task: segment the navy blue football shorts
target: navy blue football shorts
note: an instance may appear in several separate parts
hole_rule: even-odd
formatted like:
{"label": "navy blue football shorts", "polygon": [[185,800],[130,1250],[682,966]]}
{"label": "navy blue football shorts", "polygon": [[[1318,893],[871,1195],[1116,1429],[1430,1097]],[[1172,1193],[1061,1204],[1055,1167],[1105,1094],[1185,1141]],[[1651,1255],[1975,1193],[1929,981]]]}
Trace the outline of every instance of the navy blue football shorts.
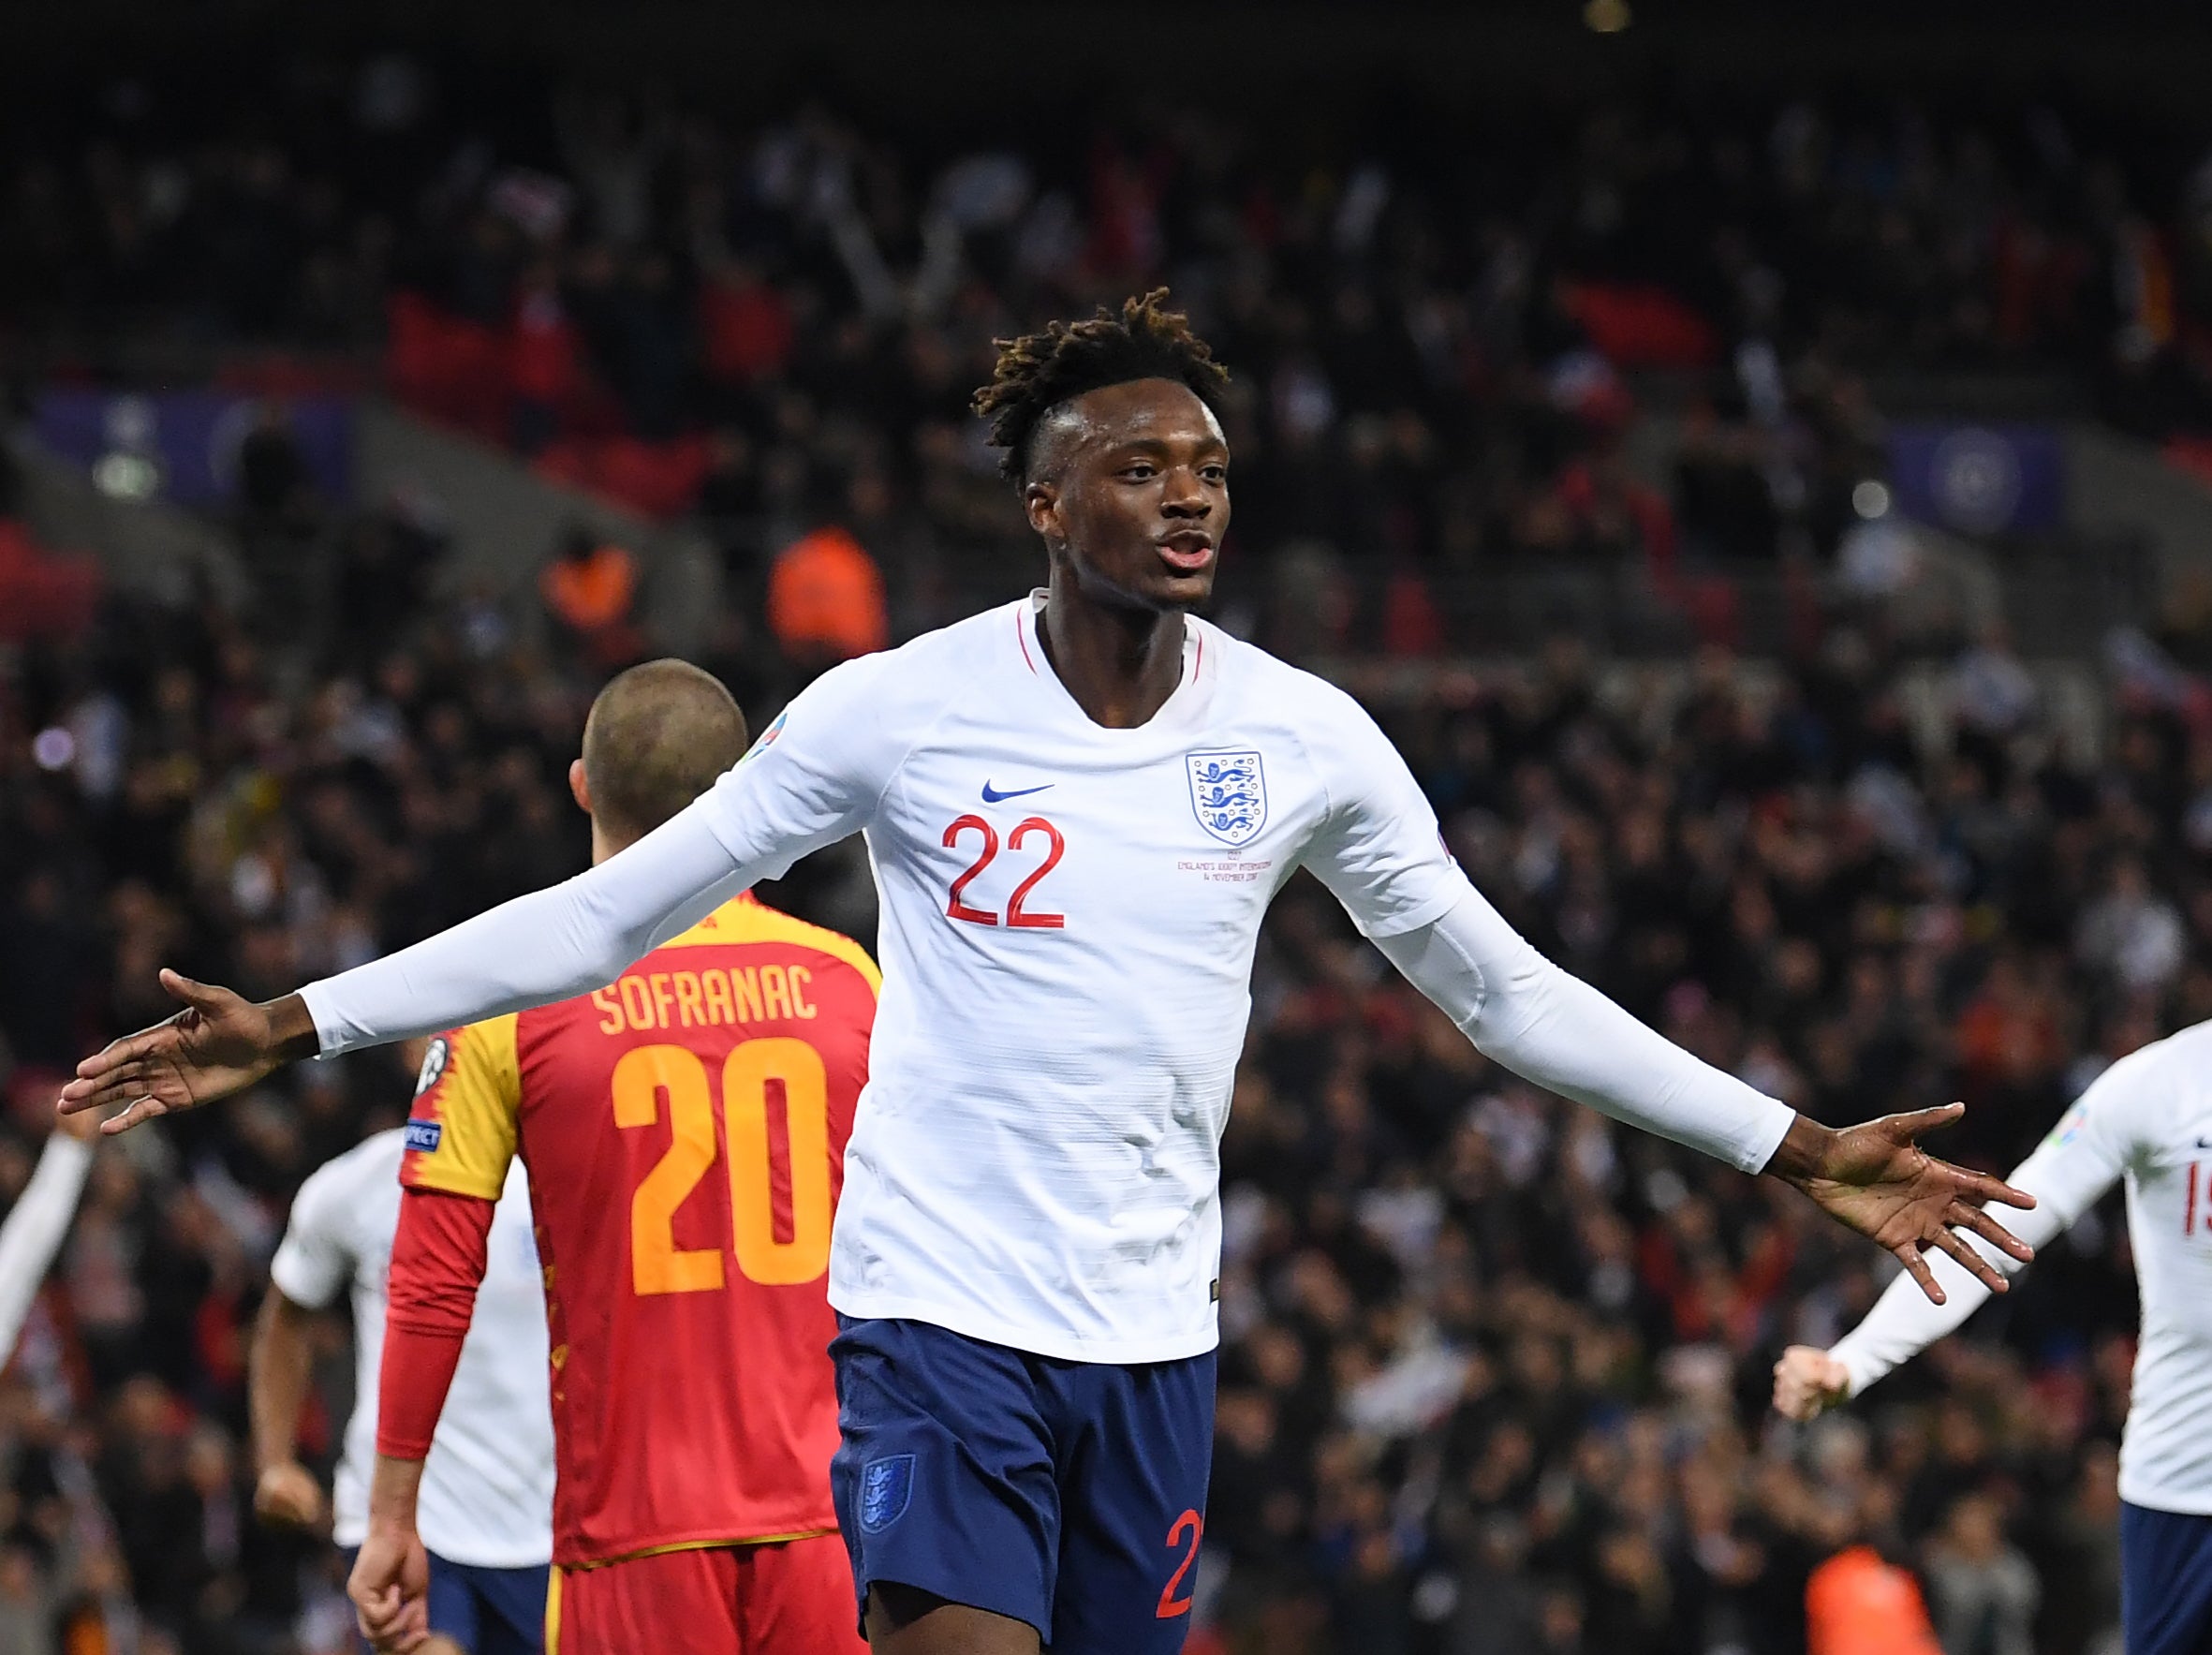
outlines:
{"label": "navy blue football shorts", "polygon": [[1212,1451],[1216,1378],[1215,1353],[1154,1364],[1116,1365],[1054,1359],[983,1342],[922,1322],[843,1319],[833,1347],[843,1441],[832,1463],[833,1494],[863,1612],[871,1584],[894,1584],[1029,1623],[1055,1655],[1175,1655],[1187,1631]]}
{"label": "navy blue football shorts", "polygon": [[2205,1655],[2212,1650],[2212,1516],[2160,1512],[2122,1502],[2120,1524],[2124,1645],[2127,1655]]}

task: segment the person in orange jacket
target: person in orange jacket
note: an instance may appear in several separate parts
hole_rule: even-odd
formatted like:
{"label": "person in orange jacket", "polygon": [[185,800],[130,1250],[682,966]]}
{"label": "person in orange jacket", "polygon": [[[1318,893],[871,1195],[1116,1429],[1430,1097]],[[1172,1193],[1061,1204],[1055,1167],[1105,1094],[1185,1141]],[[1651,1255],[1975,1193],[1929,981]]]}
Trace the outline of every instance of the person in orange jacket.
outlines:
{"label": "person in orange jacket", "polygon": [[1894,1528],[1895,1496],[1879,1482],[1868,1490],[1861,1515],[1862,1538],[1812,1570],[1806,1590],[1806,1655],[1942,1655],[1917,1577],[1879,1544],[1876,1537]]}

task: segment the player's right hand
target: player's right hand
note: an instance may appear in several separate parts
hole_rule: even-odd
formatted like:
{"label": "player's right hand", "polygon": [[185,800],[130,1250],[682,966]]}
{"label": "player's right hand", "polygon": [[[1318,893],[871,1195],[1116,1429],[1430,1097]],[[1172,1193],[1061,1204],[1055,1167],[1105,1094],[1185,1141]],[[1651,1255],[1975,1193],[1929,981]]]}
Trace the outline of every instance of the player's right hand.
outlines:
{"label": "player's right hand", "polygon": [[1774,1368],[1774,1408],[1785,1417],[1802,1423],[1813,1420],[1828,1409],[1849,1398],[1851,1375],[1844,1364],[1821,1350],[1803,1345],[1789,1347]]}
{"label": "player's right hand", "polygon": [[163,987],[185,1008],[162,1023],[116,1041],[78,1065],[77,1077],[63,1089],[59,1108],[64,1115],[124,1106],[100,1126],[111,1135],[159,1116],[209,1103],[252,1086],[287,1061],[314,1054],[313,1023],[298,995],[262,1005],[250,1002],[227,988],[199,983],[165,968],[159,975]]}
{"label": "player's right hand", "polygon": [[427,1607],[429,1570],[427,1554],[418,1533],[410,1527],[401,1529],[373,1522],[358,1555],[347,1586],[361,1634],[380,1655],[412,1655],[428,1642]]}
{"label": "player's right hand", "polygon": [[258,1477],[254,1499],[254,1510],[264,1523],[316,1530],[323,1525],[324,1504],[321,1487],[310,1470],[295,1461],[269,1465]]}

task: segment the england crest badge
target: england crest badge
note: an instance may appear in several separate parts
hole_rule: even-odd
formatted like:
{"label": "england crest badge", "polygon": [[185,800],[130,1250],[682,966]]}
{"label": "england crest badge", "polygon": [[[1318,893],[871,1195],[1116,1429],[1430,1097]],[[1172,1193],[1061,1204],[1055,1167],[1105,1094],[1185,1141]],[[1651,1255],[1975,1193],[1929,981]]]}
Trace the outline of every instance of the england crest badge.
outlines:
{"label": "england crest badge", "polygon": [[1261,755],[1256,750],[1209,750],[1187,754],[1187,767],[1193,810],[1201,826],[1214,838],[1231,847],[1241,847],[1257,836],[1265,824],[1267,808]]}
{"label": "england crest badge", "polygon": [[861,1490],[861,1527],[869,1533],[882,1530],[903,1515],[909,1504],[914,1480],[915,1456],[909,1452],[870,1461],[863,1467]]}

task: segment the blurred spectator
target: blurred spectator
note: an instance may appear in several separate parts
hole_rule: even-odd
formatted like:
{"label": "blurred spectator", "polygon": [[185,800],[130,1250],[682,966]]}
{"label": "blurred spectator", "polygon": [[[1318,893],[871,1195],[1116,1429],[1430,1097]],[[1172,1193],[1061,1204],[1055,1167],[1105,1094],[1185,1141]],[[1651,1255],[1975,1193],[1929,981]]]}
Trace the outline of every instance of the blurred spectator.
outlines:
{"label": "blurred spectator", "polygon": [[2083,910],[2075,944],[2084,964],[2105,974],[2131,990],[2158,990],[2175,978],[2187,958],[2187,936],[2177,910],[2152,892],[2140,861],[2124,855],[2114,863],[2105,894]]}
{"label": "blurred spectator", "polygon": [[2005,1540],[2001,1509],[1988,1494],[1964,1495],[1953,1504],[1939,1536],[1931,1544],[1924,1563],[1944,1655],[2034,1655],[2033,1616],[2041,1595],[2040,1583],[2027,1559]]}
{"label": "blurred spectator", "polygon": [[822,667],[884,648],[889,631],[882,578],[878,568],[852,534],[841,527],[826,526],[804,535],[779,553],[770,571],[767,595],[767,623],[788,659]]}
{"label": "blurred spectator", "polygon": [[1906,1570],[1883,1559],[1872,1546],[1862,1544],[1839,1552],[1815,1571],[1807,1593],[1807,1655],[1950,1655],[1947,1647],[1938,1643],[1916,1586]]}
{"label": "blurred spectator", "polygon": [[560,551],[540,574],[540,591],[546,606],[571,648],[598,670],[612,669],[636,658],[643,644],[632,623],[638,580],[636,558],[619,543],[579,524],[567,530]]}

